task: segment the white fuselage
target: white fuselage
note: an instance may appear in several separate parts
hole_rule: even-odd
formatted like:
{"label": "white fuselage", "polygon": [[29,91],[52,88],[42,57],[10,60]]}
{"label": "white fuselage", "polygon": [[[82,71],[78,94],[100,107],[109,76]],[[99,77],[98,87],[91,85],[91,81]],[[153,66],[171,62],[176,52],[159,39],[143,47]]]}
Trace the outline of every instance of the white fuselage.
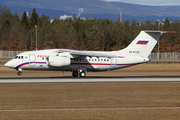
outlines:
{"label": "white fuselage", "polygon": [[[80,56],[82,57],[73,56],[68,53],[57,53],[57,50],[59,49],[53,49],[49,50],[32,51],[21,53],[15,58],[6,63],[5,66],[16,69],[21,71],[24,70],[43,70],[62,71],[75,71],[79,69],[79,68],[86,69],[86,71],[104,71],[118,69],[135,65],[150,61],[148,60],[150,59],[137,56],[123,55],[116,51],[110,52],[102,52],[104,54],[114,55],[114,57],[113,58],[103,57],[96,57]],[[62,60],[64,56],[65,57],[70,59],[70,63],[69,65],[61,66],[62,67],[56,66],[50,66],[47,59],[48,57],[52,57],[53,56],[57,57],[55,56],[61,57],[62,55]],[[97,52],[99,54],[101,54],[101,52]]]}

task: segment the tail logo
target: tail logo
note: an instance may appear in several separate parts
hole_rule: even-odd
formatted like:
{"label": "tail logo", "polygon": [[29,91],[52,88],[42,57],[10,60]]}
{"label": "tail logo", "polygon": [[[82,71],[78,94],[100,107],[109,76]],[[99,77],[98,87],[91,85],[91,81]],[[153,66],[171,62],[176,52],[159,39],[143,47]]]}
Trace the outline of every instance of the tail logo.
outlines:
{"label": "tail logo", "polygon": [[142,45],[147,45],[147,44],[149,41],[140,40],[135,44]]}

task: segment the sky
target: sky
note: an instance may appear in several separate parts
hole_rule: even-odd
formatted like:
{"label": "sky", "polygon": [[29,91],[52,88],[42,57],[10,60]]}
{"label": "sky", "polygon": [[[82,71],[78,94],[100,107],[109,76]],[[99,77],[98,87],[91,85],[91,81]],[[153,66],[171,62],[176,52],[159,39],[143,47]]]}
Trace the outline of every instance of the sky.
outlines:
{"label": "sky", "polygon": [[121,2],[127,3],[138,4],[143,5],[158,6],[167,6],[176,5],[180,5],[180,0],[104,0],[102,1],[114,2],[112,1]]}

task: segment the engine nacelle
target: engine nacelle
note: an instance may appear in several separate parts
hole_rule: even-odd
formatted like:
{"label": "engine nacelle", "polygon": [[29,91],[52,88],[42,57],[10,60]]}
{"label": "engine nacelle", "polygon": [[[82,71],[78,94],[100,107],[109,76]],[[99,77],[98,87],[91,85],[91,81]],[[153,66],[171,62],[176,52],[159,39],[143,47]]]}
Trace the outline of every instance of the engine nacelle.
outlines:
{"label": "engine nacelle", "polygon": [[54,67],[60,67],[67,66],[71,64],[70,58],[64,57],[55,56],[52,56],[48,57],[48,65]]}

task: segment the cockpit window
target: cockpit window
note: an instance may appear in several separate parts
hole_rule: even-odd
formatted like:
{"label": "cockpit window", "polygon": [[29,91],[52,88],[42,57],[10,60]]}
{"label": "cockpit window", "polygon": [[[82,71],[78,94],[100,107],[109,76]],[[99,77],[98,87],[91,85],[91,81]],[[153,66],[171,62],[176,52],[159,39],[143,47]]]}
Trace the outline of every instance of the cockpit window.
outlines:
{"label": "cockpit window", "polygon": [[19,57],[17,56],[16,55],[14,59],[17,59]]}
{"label": "cockpit window", "polygon": [[23,59],[25,57],[21,56],[15,56],[14,60],[15,59]]}

